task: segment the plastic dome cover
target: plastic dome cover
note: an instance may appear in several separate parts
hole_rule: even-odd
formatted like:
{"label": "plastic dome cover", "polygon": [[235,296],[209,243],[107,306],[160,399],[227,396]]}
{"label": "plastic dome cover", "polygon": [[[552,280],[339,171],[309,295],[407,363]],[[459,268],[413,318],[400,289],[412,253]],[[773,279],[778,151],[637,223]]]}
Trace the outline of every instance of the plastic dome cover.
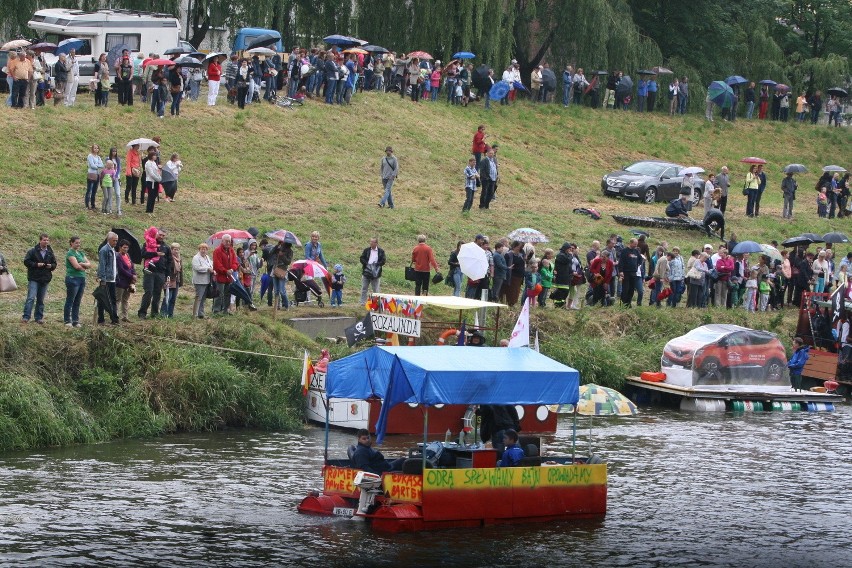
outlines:
{"label": "plastic dome cover", "polygon": [[670,340],[664,348],[661,360],[661,369],[667,375],[666,383],[689,387],[698,386],[708,388],[718,387],[726,389],[738,386],[782,387],[789,388],[789,378],[786,366],[787,361],[784,347],[774,334],[727,324],[711,324],[696,328],[684,335]]}

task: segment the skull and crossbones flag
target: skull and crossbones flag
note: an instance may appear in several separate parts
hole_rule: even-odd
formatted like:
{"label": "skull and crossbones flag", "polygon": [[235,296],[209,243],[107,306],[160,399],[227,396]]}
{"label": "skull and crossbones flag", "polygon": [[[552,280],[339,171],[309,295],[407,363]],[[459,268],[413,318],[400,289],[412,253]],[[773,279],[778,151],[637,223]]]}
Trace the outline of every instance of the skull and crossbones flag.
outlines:
{"label": "skull and crossbones flag", "polygon": [[347,340],[348,347],[351,347],[368,337],[372,337],[374,334],[370,314],[368,312],[363,319],[344,330]]}

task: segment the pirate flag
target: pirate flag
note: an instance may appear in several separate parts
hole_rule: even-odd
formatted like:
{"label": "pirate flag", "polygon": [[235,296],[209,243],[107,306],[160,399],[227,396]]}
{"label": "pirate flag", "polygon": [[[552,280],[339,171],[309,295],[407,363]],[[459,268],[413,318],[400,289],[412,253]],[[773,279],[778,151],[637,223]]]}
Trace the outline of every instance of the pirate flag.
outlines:
{"label": "pirate flag", "polygon": [[368,337],[372,337],[374,334],[370,314],[368,312],[363,319],[344,330],[347,339],[347,343],[350,348],[360,341]]}
{"label": "pirate flag", "polygon": [[844,283],[834,291],[832,300],[833,306],[833,318],[834,322],[841,320],[846,321],[847,317],[846,307],[846,303],[848,283]]}

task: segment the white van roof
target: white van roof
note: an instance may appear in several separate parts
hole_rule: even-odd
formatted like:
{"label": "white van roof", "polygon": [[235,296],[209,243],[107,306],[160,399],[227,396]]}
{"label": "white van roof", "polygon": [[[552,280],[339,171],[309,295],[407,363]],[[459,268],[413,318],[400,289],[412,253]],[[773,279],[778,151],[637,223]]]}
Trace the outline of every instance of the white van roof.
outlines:
{"label": "white van roof", "polygon": [[108,9],[91,11],[57,8],[37,10],[27,25],[34,29],[65,31],[72,33],[74,29],[103,27],[116,28],[170,28],[179,27],[179,21],[171,14],[118,9]]}

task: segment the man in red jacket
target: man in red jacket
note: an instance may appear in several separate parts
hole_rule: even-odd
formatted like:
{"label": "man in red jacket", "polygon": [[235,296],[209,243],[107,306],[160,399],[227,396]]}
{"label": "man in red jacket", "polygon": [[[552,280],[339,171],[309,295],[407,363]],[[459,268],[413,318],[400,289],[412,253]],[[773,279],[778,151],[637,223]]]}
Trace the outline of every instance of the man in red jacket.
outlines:
{"label": "man in red jacket", "polygon": [[223,313],[227,315],[230,302],[230,285],[233,280],[232,276],[238,269],[239,265],[236,253],[232,246],[232,239],[230,235],[225,235],[222,240],[220,245],[214,250],[213,257],[214,280],[219,291],[219,295],[214,299],[213,308],[213,314]]}
{"label": "man in red jacket", "polygon": [[592,285],[593,289],[593,293],[592,306],[600,301],[604,305],[609,305],[609,284],[612,278],[614,267],[614,263],[610,258],[610,251],[606,249],[601,251],[600,255],[591,261],[589,269],[593,279]]}
{"label": "man in red jacket", "polygon": [[436,261],[433,250],[430,246],[426,244],[426,236],[422,234],[417,237],[418,243],[414,248],[412,252],[411,261],[413,265],[416,277],[415,282],[415,296],[421,295],[421,291],[424,296],[428,295],[428,291],[430,282],[430,268],[434,268],[436,272],[440,270]]}

